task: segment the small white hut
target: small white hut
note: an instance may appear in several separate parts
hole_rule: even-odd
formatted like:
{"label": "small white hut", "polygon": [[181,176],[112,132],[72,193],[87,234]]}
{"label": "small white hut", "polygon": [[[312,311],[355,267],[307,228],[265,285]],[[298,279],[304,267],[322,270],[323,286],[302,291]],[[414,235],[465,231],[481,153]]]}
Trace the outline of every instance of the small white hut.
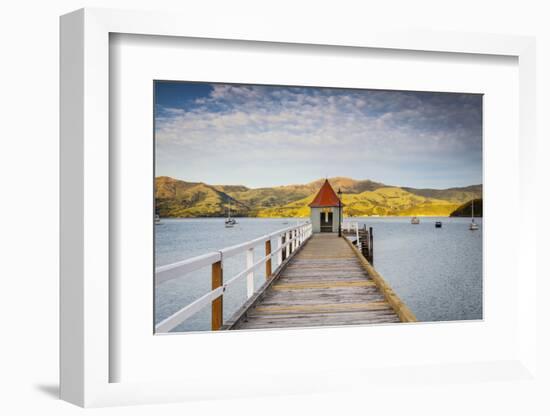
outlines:
{"label": "small white hut", "polygon": [[327,179],[322,186],[313,201],[309,204],[310,210],[310,215],[313,233],[326,232],[338,232],[338,229],[340,217],[340,210],[344,206]]}

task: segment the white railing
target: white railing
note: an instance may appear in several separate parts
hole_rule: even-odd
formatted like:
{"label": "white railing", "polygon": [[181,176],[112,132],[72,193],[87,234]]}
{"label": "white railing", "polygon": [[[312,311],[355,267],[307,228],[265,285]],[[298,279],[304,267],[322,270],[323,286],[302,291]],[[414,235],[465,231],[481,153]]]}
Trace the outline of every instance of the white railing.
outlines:
{"label": "white railing", "polygon": [[[308,222],[295,226],[286,228],[240,244],[164,266],[157,267],[155,271],[155,286],[170,280],[187,276],[192,272],[208,266],[212,266],[212,290],[184,307],[159,323],[155,327],[157,333],[168,332],[185,321],[208,305],[212,305],[212,330],[219,330],[223,324],[223,304],[221,300],[226,289],[234,283],[246,276],[247,286],[247,298],[253,297],[255,291],[254,284],[254,272],[265,263],[266,269],[266,280],[272,276],[272,259],[276,257],[279,268],[283,261],[293,255],[298,247],[310,238],[312,231],[312,224]],[[223,264],[226,259],[242,253],[246,253],[246,268],[223,283]],[[254,261],[254,247],[264,244],[266,255],[257,261]],[[277,247],[273,251],[271,247],[271,239],[276,239]]]}
{"label": "white railing", "polygon": [[361,244],[359,232],[359,223],[357,222],[346,221],[341,223],[342,231],[342,232],[350,234],[355,234],[356,238],[356,245],[359,250],[361,250]]}

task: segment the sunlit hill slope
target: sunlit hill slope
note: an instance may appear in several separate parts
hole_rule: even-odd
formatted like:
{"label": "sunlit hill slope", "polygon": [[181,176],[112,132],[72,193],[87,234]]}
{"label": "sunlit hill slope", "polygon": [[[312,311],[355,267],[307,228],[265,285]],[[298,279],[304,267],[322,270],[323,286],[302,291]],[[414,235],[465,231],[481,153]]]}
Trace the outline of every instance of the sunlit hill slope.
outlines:
{"label": "sunlit hill slope", "polygon": [[[162,217],[207,217],[226,216],[230,204],[234,216],[273,217],[309,217],[309,205],[325,179],[320,179],[310,183],[266,188],[253,189],[239,185],[212,185],[201,183],[183,181],[168,177],[157,177],[155,193],[157,213]],[[477,185],[461,188],[452,188],[444,190],[407,188],[390,186],[368,180],[357,180],[341,177],[328,178],[334,189],[340,188],[343,192],[344,216],[368,216],[372,215],[387,216],[448,216],[461,205],[475,198],[481,197],[482,185]]]}

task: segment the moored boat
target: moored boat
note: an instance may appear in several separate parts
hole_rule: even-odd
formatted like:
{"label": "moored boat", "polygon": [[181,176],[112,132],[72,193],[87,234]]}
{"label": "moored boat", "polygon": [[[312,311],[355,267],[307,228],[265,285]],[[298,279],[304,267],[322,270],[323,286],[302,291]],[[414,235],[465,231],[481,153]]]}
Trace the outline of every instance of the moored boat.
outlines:
{"label": "moored boat", "polygon": [[476,222],[475,224],[474,215],[474,201],[472,198],[471,209],[471,222],[469,225],[469,230],[478,230],[479,228],[479,226]]}
{"label": "moored boat", "polygon": [[228,216],[225,221],[225,226],[226,228],[230,228],[234,226],[238,222],[233,218],[231,218],[231,201],[229,201],[228,214]]}

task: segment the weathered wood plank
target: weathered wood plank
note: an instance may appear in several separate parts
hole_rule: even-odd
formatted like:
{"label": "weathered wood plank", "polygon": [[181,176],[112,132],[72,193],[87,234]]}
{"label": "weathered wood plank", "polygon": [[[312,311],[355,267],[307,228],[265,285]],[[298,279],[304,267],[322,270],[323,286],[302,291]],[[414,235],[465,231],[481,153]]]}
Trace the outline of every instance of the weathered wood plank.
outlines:
{"label": "weathered wood plank", "polygon": [[281,296],[277,297],[265,296],[262,300],[261,307],[283,307],[302,306],[306,307],[311,305],[315,305],[320,307],[324,304],[341,304],[343,309],[349,308],[351,309],[354,304],[358,304],[358,300],[365,302],[374,302],[383,301],[384,297],[379,293],[373,292],[369,294],[365,293],[363,297],[360,300],[356,297],[344,297],[338,294],[324,293],[317,295],[317,300],[304,295],[297,295],[290,297]]}
{"label": "weathered wood plank", "polygon": [[286,277],[315,275],[337,274],[341,275],[352,274],[357,274],[366,275],[368,274],[364,271],[356,268],[360,265],[358,265],[352,268],[344,267],[337,268],[327,267],[323,265],[319,265],[314,268],[306,267],[299,269],[292,269],[287,271]]}
{"label": "weathered wood plank", "polygon": [[366,280],[364,281],[329,281],[325,282],[305,283],[281,283],[277,284],[272,287],[273,290],[293,290],[316,289],[322,288],[349,287],[370,287],[375,286],[375,282]]}
{"label": "weathered wood plank", "polygon": [[320,288],[305,289],[301,290],[297,289],[291,290],[271,290],[264,295],[263,303],[272,302],[288,302],[300,300],[309,303],[330,303],[326,300],[332,299],[338,302],[361,302],[366,299],[375,295],[382,295],[376,286],[367,286],[357,287],[350,286],[346,287]]}
{"label": "weathered wood plank", "polygon": [[325,319],[329,317],[342,320],[345,319],[385,319],[394,318],[399,320],[399,317],[390,309],[378,309],[380,310],[356,311],[333,312],[310,314],[312,313],[295,312],[268,314],[264,313],[260,314],[249,314],[247,317],[248,320],[255,320],[259,322],[267,320],[297,319],[312,320],[316,320]]}
{"label": "weathered wood plank", "polygon": [[300,273],[286,274],[280,278],[283,279],[297,279],[312,280],[323,279],[328,280],[333,279],[337,280],[346,279],[370,279],[369,275],[365,272],[348,272],[344,273],[332,272],[326,273],[320,272],[316,274],[312,272],[302,274]]}
{"label": "weathered wood plank", "polygon": [[380,310],[382,309],[391,310],[391,306],[384,301],[376,301],[378,302],[362,303],[357,303],[313,304],[273,305],[259,306],[255,308],[257,312],[266,313],[278,313],[301,312],[305,313],[328,312],[343,312],[356,310],[359,311]]}
{"label": "weathered wood plank", "polygon": [[296,282],[296,283],[301,282],[305,283],[308,282],[328,282],[337,280],[343,282],[347,281],[368,280],[372,280],[364,274],[348,274],[344,275],[330,274],[327,275],[317,276],[312,275],[302,276],[285,276],[280,279],[281,283]]}
{"label": "weathered wood plank", "polygon": [[246,325],[247,329],[289,328],[296,327],[329,326],[372,324],[395,323],[401,322],[395,313],[372,313],[373,311],[367,312],[349,312],[311,315],[289,314],[258,316],[249,316]]}

